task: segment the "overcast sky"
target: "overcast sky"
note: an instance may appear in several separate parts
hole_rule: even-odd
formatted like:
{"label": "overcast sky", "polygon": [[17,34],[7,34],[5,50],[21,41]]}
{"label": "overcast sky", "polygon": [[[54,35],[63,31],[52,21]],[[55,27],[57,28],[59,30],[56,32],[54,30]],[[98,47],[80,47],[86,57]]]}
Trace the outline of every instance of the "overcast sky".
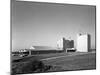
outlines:
{"label": "overcast sky", "polygon": [[69,38],[70,37],[75,41],[75,45],[76,47],[76,42],[77,34],[79,33],[86,34],[84,33],[89,33],[91,36],[91,47],[94,48],[95,48],[95,9],[96,11],[95,6],[87,6],[63,4],[43,3],[31,2],[17,1],[13,1],[12,4],[12,13],[11,17],[12,23],[12,48],[13,50],[18,49],[27,48],[31,48],[29,47],[33,45],[44,46],[51,46],[56,47],[57,45],[57,41],[63,37]]}

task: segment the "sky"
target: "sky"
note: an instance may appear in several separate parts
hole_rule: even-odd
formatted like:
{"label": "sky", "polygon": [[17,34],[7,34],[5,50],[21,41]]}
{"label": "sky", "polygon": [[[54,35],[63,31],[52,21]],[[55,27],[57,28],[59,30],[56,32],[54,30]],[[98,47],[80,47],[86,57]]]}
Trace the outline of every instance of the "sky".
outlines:
{"label": "sky", "polygon": [[11,10],[11,20],[12,38],[12,50],[30,48],[32,46],[49,46],[56,47],[57,45],[57,41],[62,38],[65,37],[66,39],[70,38],[74,40],[75,44],[75,48],[76,46],[76,44],[77,34],[80,33],[84,34],[87,33],[91,35],[91,48],[95,48],[95,28],[96,24],[95,15],[96,7],[94,6],[84,5],[80,5],[64,4],[48,3],[34,2],[16,1],[12,1]]}

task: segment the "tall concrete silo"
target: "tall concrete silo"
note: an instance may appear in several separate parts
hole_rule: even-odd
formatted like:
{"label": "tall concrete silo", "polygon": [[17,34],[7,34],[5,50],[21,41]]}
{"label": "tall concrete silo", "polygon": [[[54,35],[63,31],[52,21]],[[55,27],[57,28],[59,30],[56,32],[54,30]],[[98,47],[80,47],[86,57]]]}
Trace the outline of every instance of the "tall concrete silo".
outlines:
{"label": "tall concrete silo", "polygon": [[90,41],[90,35],[88,34],[78,34],[77,37],[77,51],[80,52],[86,52],[90,51],[90,43],[91,39]]}

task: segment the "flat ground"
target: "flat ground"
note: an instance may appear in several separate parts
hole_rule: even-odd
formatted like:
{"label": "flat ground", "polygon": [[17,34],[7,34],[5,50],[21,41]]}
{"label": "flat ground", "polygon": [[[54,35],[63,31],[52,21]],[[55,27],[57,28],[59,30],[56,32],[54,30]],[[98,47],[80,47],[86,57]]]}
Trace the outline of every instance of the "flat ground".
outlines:
{"label": "flat ground", "polygon": [[96,54],[94,53],[88,53],[84,54],[86,53],[81,54],[77,53],[79,54],[74,54],[60,57],[56,58],[49,58],[51,59],[48,58],[42,61],[46,64],[55,65],[55,67],[59,67],[54,71],[60,71],[67,70],[65,71],[72,70],[83,70],[96,69]]}
{"label": "flat ground", "polygon": [[[96,69],[96,53],[95,52],[85,53],[76,52],[74,53],[62,53],[48,54],[44,54],[36,55],[25,57],[19,58],[21,57],[12,57],[12,60],[19,60],[18,62],[24,62],[32,60],[38,59],[42,61],[47,65],[50,65],[55,66],[49,71],[62,71],[66,70],[64,71],[79,70],[85,70]],[[17,63],[16,61],[14,62]]]}

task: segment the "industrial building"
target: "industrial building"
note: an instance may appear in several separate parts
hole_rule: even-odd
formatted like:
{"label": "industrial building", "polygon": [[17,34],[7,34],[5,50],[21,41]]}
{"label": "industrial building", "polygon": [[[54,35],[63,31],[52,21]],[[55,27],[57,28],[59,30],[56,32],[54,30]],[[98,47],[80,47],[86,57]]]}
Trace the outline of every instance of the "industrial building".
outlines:
{"label": "industrial building", "polygon": [[63,40],[63,48],[64,52],[75,52],[74,45],[74,40],[68,39],[66,40],[64,37]]}
{"label": "industrial building", "polygon": [[[89,52],[90,50],[90,35],[88,34],[78,34],[77,37],[77,45],[75,50],[74,45],[74,40],[70,39],[65,39],[64,37],[58,41],[57,42],[57,49],[51,48],[53,47],[45,46],[31,46],[30,49],[22,49],[18,51],[20,52],[17,52],[17,55],[19,53],[20,56],[28,55],[41,54],[57,53],[66,52],[76,52],[74,51],[79,52]],[[16,53],[12,52],[15,54],[16,54]]]}
{"label": "industrial building", "polygon": [[90,35],[88,34],[78,34],[77,37],[77,51],[80,52],[89,52],[90,50],[90,43],[91,39],[90,41]]}
{"label": "industrial building", "polygon": [[57,42],[57,45],[58,49],[62,49],[64,53],[65,52],[75,52],[74,45],[74,40],[70,39],[67,39],[67,40],[64,38],[63,38]]}

